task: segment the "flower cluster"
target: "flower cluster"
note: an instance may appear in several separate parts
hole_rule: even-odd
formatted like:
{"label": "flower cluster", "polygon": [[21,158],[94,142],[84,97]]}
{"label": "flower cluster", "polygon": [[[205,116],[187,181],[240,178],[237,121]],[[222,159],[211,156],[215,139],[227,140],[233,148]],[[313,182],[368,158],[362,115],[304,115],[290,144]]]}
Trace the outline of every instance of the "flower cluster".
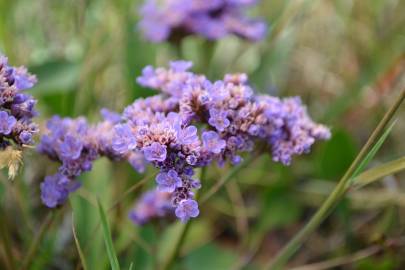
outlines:
{"label": "flower cluster", "polygon": [[64,203],[70,192],[75,190],[81,185],[75,179],[84,172],[91,170],[93,161],[102,156],[106,156],[113,160],[124,159],[132,160],[136,154],[129,155],[124,157],[112,149],[113,127],[120,119],[119,115],[104,109],[101,112],[105,120],[95,125],[89,125],[85,118],[81,117],[76,119],[66,118],[62,118],[55,116],[47,122],[45,134],[42,137],[38,149],[39,152],[46,155],[51,159],[61,163],[57,173],[51,176],[47,176],[41,186],[41,198],[44,204],[49,207],[55,207]]}
{"label": "flower cluster", "polygon": [[139,225],[142,225],[148,222],[152,219],[161,217],[165,216],[169,214],[174,210],[170,202],[170,193],[164,192],[155,189],[145,192],[142,196],[136,203],[135,207],[129,214],[130,219],[135,223]]}
{"label": "flower cluster", "polygon": [[[257,147],[259,151],[269,151],[274,161],[289,165],[293,156],[309,152],[311,145],[317,140],[330,138],[330,131],[324,126],[313,122],[308,115],[305,107],[297,97],[282,99],[265,95],[255,95],[245,74],[227,74],[223,80],[211,82],[204,76],[190,72],[191,62],[177,61],[171,63],[169,68],[160,68],[146,67],[137,81],[143,86],[157,89],[163,93],[151,97],[138,99],[124,110],[121,116],[105,112],[105,121],[89,128],[84,119],[65,119],[55,118],[48,123],[49,134],[42,138],[40,151],[62,163],[57,177],[48,177],[42,185],[43,202],[51,207],[61,203],[75,186],[70,184],[80,173],[91,169],[91,162],[103,154],[113,159],[126,159],[139,171],[143,171],[147,162],[160,170],[156,177],[157,191],[142,198],[131,215],[137,223],[143,223],[151,217],[162,215],[168,211],[173,211],[180,220],[185,221],[200,214],[194,191],[202,186],[194,174],[195,169],[204,167],[214,163],[221,165],[228,161],[235,166],[242,161],[241,153],[253,151]],[[166,207],[166,202],[170,200],[170,207]],[[160,211],[163,204],[165,210]]]}
{"label": "flower cluster", "polygon": [[37,115],[35,108],[36,100],[31,96],[25,93],[25,91],[33,87],[36,82],[36,77],[28,73],[25,67],[13,67],[9,65],[6,57],[0,54],[0,150],[4,150],[8,146],[12,144],[21,146],[25,145],[29,145],[33,143],[33,137],[38,131],[38,126],[32,122],[32,118]]}
{"label": "flower cluster", "polygon": [[185,36],[193,34],[197,34],[211,40],[219,39],[230,34],[233,34],[252,41],[257,41],[264,38],[267,30],[266,24],[260,20],[247,18],[244,14],[245,9],[256,4],[257,0],[210,0],[206,1],[196,0],[165,0],[161,1],[155,0],[146,0],[140,11],[141,19],[139,26],[147,39],[153,42],[161,42],[167,40],[177,41]]}
{"label": "flower cluster", "polygon": [[[193,199],[194,195],[193,190],[200,187],[199,181],[193,178],[195,168],[203,167],[216,162],[221,165],[228,161],[235,165],[243,161],[239,153],[252,151],[259,144],[268,147],[274,161],[279,161],[286,165],[290,164],[293,155],[307,153],[316,139],[329,139],[331,133],[325,126],[314,123],[308,115],[305,108],[298,97],[282,99],[265,95],[255,96],[245,74],[236,74],[226,75],[222,81],[211,82],[204,76],[190,72],[191,62],[177,61],[171,63],[169,68],[154,68],[149,66],[144,69],[142,76],[137,81],[143,86],[160,90],[162,94],[136,101],[123,112],[123,121],[116,126],[116,134],[112,144],[128,146],[124,149],[119,149],[125,152],[137,151],[144,154],[145,159],[161,170],[156,179],[158,190],[170,193],[176,216],[184,221],[199,214],[197,202]],[[199,132],[197,125],[202,128]]]}

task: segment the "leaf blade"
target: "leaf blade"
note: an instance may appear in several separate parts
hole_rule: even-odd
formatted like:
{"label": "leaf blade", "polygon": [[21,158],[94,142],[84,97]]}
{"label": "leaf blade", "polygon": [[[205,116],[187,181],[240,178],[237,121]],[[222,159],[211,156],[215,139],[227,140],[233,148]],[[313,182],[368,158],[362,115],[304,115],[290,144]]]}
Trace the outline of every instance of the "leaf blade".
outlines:
{"label": "leaf blade", "polygon": [[82,249],[80,245],[80,243],[78,239],[76,229],[75,230],[74,216],[72,212],[72,231],[74,238],[77,249],[81,262],[82,266],[84,270],[88,270],[87,265],[87,263]]}
{"label": "leaf blade", "polygon": [[97,202],[101,221],[103,236],[105,243],[108,256],[112,270],[120,270],[120,268],[117,256],[115,250],[113,246],[110,229],[109,227],[104,208],[103,208],[99,199],[97,199]]}

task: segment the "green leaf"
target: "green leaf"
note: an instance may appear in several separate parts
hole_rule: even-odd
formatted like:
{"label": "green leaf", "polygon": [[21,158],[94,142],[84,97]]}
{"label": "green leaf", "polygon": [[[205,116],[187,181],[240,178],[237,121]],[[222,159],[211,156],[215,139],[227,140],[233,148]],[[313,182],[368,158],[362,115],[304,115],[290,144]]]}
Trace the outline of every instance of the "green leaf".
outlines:
{"label": "green leaf", "polygon": [[238,261],[238,257],[230,251],[219,247],[219,246],[212,244],[208,244],[194,251],[186,257],[185,262],[186,266],[183,268],[188,269],[198,270],[217,269],[232,269],[232,266]]}
{"label": "green leaf", "polygon": [[318,158],[319,162],[319,177],[322,179],[336,179],[346,171],[349,167],[357,152],[356,147],[351,137],[346,131],[342,130],[335,130],[331,139],[323,145],[322,152]]}
{"label": "green leaf", "polygon": [[83,269],[86,270],[88,269],[87,266],[86,260],[84,255],[83,252],[82,247],[81,249],[80,243],[78,239],[75,227],[74,218],[73,212],[72,214],[72,231],[74,238],[75,242],[78,252],[81,262]]}
{"label": "green leaf", "polygon": [[353,180],[354,182],[354,188],[358,189],[375,181],[386,176],[387,176],[405,169],[405,157],[404,157],[391,161],[376,167],[368,170],[360,174]]}
{"label": "green leaf", "polygon": [[38,77],[38,83],[32,91],[37,95],[46,95],[65,92],[74,91],[77,86],[79,78],[80,72],[80,65],[76,63],[69,62],[63,59],[55,60],[48,62],[36,67],[31,67],[30,71]]}
{"label": "green leaf", "polygon": [[99,199],[97,199],[97,202],[100,216],[103,234],[104,239],[110,263],[112,270],[119,270],[120,268],[117,256],[113,246],[110,230],[106,216],[105,210],[103,208],[101,204]]}

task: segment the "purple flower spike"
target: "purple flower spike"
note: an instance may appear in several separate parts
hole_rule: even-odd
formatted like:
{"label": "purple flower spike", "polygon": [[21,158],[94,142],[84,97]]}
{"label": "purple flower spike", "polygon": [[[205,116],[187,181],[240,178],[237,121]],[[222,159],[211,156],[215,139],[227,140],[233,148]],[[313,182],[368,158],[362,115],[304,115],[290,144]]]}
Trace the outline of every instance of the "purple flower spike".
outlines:
{"label": "purple flower spike", "polygon": [[17,122],[15,118],[16,117],[10,116],[7,112],[3,111],[0,111],[0,134],[8,135],[11,133],[12,129],[16,123]]}
{"label": "purple flower spike", "polygon": [[222,140],[218,134],[219,133],[217,133],[213,131],[206,131],[208,132],[203,132],[202,137],[203,145],[206,150],[215,154],[218,154],[225,148],[226,144],[225,140]]}
{"label": "purple flower spike", "polygon": [[150,146],[146,147],[143,148],[145,157],[146,160],[151,161],[164,161],[166,158],[167,153],[166,146],[156,142],[153,142]]}
{"label": "purple flower spike", "polygon": [[212,109],[208,112],[210,112],[209,124],[214,127],[219,131],[221,132],[225,130],[230,124],[230,122],[227,118],[227,112],[216,109]]}
{"label": "purple flower spike", "polygon": [[60,149],[61,157],[65,159],[72,160],[78,159],[80,155],[83,148],[83,144],[82,143],[79,139],[72,136],[66,136],[64,142],[60,145]]}
{"label": "purple flower spike", "polygon": [[175,215],[183,222],[187,222],[190,218],[194,218],[198,216],[199,215],[199,211],[198,204],[195,200],[189,199],[185,200],[182,200],[177,207],[175,211]]}
{"label": "purple flower spike", "polygon": [[181,187],[182,183],[181,179],[178,175],[178,174],[175,170],[171,169],[167,173],[163,172],[159,173],[156,178],[156,181],[158,185],[158,189],[163,192],[174,192],[177,187]]}

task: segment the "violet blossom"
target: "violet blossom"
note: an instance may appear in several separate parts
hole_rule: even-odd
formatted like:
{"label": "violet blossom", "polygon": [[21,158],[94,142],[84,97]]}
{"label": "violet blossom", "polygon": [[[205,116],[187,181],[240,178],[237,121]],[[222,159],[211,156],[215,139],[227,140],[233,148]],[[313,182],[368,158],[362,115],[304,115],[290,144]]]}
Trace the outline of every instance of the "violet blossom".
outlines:
{"label": "violet blossom", "polygon": [[210,40],[216,40],[232,34],[251,41],[260,41],[265,37],[267,30],[267,25],[263,20],[250,18],[245,15],[245,10],[249,7],[255,6],[257,1],[213,0],[208,1],[194,0],[164,0],[160,1],[154,0],[146,0],[140,9],[141,20],[138,26],[146,38],[153,42],[162,42],[168,40],[175,42],[188,35],[196,34],[204,37]]}

